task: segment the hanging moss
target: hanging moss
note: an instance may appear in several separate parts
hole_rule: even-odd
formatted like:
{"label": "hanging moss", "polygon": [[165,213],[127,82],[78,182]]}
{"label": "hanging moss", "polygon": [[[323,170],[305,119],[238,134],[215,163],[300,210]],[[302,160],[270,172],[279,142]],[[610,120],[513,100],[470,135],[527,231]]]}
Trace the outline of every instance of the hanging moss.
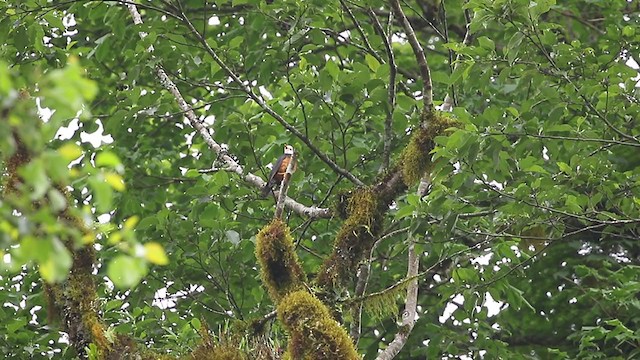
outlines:
{"label": "hanging moss", "polygon": [[256,248],[256,257],[261,268],[261,276],[263,283],[266,287],[270,296],[276,303],[284,296],[288,293],[297,290],[301,288],[306,278],[303,270],[300,264],[288,226],[278,219],[274,219],[271,223],[264,227],[257,235]]}
{"label": "hanging moss", "polygon": [[442,112],[428,113],[421,123],[427,124],[426,127],[420,127],[414,131],[409,143],[401,155],[400,160],[402,169],[403,181],[407,186],[411,186],[416,183],[432,168],[431,153],[435,146],[434,139],[438,136],[443,135],[446,129],[460,125],[458,122],[447,114]]}
{"label": "hanging moss", "polygon": [[352,276],[352,271],[361,259],[366,255],[373,244],[377,234],[381,228],[381,217],[384,212],[378,201],[375,191],[370,187],[364,187],[354,190],[348,201],[346,211],[348,216],[337,234],[333,254],[325,260],[319,273],[318,282],[322,286],[330,286],[341,283]]}
{"label": "hanging moss", "polygon": [[409,281],[404,281],[398,285],[379,293],[373,294],[362,300],[364,312],[370,316],[373,321],[383,320],[393,316],[397,316],[398,314],[397,300],[406,294],[406,289],[411,282]]}
{"label": "hanging moss", "polygon": [[302,290],[291,293],[283,298],[278,307],[278,318],[290,335],[286,358],[295,359],[326,360],[341,359],[349,360],[354,359],[361,359],[347,333],[331,316],[328,309],[322,302],[306,291]]}

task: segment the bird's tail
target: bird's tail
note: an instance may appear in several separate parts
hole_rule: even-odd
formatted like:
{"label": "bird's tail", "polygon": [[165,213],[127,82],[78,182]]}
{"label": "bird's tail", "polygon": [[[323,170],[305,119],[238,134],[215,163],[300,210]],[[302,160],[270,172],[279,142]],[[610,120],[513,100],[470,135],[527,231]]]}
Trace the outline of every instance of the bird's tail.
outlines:
{"label": "bird's tail", "polygon": [[262,198],[266,198],[269,194],[271,191],[271,186],[268,182],[262,189],[261,192],[261,196]]}

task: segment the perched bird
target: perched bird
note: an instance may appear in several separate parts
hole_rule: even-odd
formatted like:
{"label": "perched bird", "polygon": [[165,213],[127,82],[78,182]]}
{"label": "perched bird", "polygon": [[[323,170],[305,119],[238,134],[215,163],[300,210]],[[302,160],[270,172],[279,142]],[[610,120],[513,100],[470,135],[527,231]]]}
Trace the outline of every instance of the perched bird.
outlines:
{"label": "perched bird", "polygon": [[292,157],[294,158],[293,172],[295,172],[297,165],[297,161],[293,156],[294,152],[294,148],[290,145],[284,145],[284,153],[278,159],[274,165],[272,169],[266,184],[262,189],[261,196],[266,197],[272,189],[275,186],[281,183],[283,179],[290,161],[291,161]]}

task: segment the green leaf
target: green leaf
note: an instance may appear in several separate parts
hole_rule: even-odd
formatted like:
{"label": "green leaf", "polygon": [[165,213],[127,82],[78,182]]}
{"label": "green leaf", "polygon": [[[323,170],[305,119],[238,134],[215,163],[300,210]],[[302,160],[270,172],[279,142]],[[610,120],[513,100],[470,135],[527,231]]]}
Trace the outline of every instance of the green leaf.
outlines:
{"label": "green leaf", "polygon": [[521,32],[517,32],[513,34],[508,43],[504,49],[504,52],[510,64],[513,64],[520,50],[520,46],[525,35]]}
{"label": "green leaf", "polygon": [[96,156],[95,160],[96,166],[101,167],[119,168],[122,164],[121,160],[119,159],[117,155],[109,151],[100,151]]}
{"label": "green leaf", "polygon": [[145,262],[140,259],[125,255],[119,255],[110,261],[107,270],[107,274],[116,286],[120,288],[131,288],[138,284],[147,273],[147,269],[145,265]]}
{"label": "green leaf", "polygon": [[492,51],[495,50],[495,42],[491,39],[485,36],[483,36],[478,38],[479,45],[483,48],[487,49]]}
{"label": "green leaf", "polygon": [[46,174],[44,164],[41,159],[34,159],[34,160],[22,167],[19,172],[26,181],[27,184],[31,186],[32,190],[29,194],[30,200],[37,200],[43,197],[49,188],[50,184],[49,179]]}
{"label": "green leaf", "polygon": [[112,209],[113,193],[110,185],[104,180],[99,177],[93,177],[89,179],[89,184],[93,192],[96,207],[99,213],[106,213]]}
{"label": "green leaf", "polygon": [[40,262],[39,270],[41,275],[44,280],[51,283],[56,282],[60,282],[66,279],[72,264],[72,258],[65,246],[58,239],[54,238],[52,241],[52,251],[46,259]]}
{"label": "green leaf", "polygon": [[380,64],[376,58],[369,54],[366,54],[365,56],[365,60],[369,68],[375,73],[380,66]]}
{"label": "green leaf", "polygon": [[567,164],[563,162],[558,162],[555,164],[557,164],[560,170],[561,171],[567,174],[572,174],[572,168]]}
{"label": "green leaf", "polygon": [[328,60],[324,68],[328,71],[328,73],[334,80],[338,80],[340,72],[339,68],[335,62],[331,60]]}

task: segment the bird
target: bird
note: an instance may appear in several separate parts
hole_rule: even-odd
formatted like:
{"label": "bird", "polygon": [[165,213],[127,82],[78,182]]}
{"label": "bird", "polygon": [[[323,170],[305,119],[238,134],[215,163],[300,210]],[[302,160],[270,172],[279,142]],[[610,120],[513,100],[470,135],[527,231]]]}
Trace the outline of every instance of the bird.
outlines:
{"label": "bird", "polygon": [[261,194],[263,198],[267,196],[274,186],[281,183],[283,179],[290,161],[291,161],[292,157],[294,160],[292,172],[295,172],[297,168],[297,161],[294,156],[293,158],[294,150],[293,146],[285,144],[284,149],[284,153],[277,160],[272,169],[266,184],[262,189]]}

